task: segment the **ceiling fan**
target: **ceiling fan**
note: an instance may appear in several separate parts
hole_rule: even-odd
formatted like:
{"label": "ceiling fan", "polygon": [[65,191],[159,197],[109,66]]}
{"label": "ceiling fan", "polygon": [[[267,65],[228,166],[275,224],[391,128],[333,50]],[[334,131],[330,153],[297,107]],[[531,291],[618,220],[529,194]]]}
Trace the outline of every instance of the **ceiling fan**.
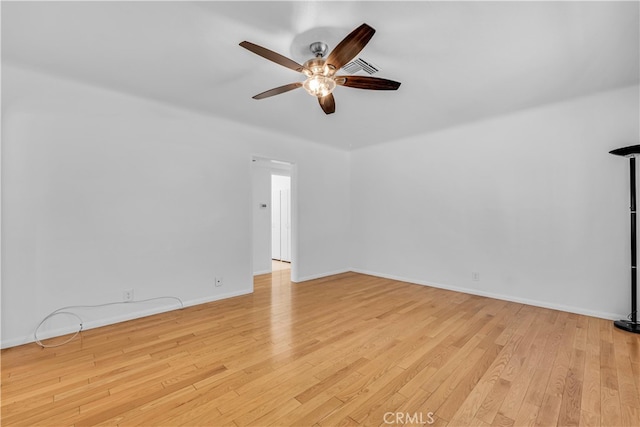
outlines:
{"label": "ceiling fan", "polygon": [[287,92],[302,87],[311,95],[318,98],[320,106],[327,115],[335,112],[335,100],[332,93],[336,86],[343,86],[362,89],[377,90],[397,90],[401,83],[394,81],[375,77],[346,75],[335,75],[337,71],[354,58],[366,45],[375,33],[375,29],[366,24],[362,24],[343,39],[325,59],[324,57],[328,49],[326,43],[318,42],[310,44],[310,50],[316,57],[307,61],[302,65],[284,56],[265,48],[247,41],[242,41],[239,45],[258,55],[278,64],[306,75],[307,79],[303,82],[297,82],[274,88],[253,96],[253,99],[262,99]]}

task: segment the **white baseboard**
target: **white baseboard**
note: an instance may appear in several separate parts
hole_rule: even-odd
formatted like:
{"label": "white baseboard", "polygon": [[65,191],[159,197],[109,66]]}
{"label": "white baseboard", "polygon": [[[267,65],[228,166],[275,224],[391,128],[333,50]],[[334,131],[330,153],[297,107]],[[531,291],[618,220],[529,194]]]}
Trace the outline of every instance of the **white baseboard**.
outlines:
{"label": "white baseboard", "polygon": [[543,301],[517,297],[512,295],[508,295],[482,291],[478,290],[432,282],[416,279],[359,269],[352,269],[353,272],[415,284],[459,292],[512,302],[567,312],[605,319],[610,320],[625,319],[627,315],[585,309],[580,307],[570,306]]}
{"label": "white baseboard", "polygon": [[[475,295],[502,300],[534,306],[557,310],[611,320],[624,319],[627,315],[592,310],[549,302],[484,291],[438,283],[412,278],[360,269],[343,269],[334,271],[300,277],[294,282],[303,282],[349,272],[353,272],[363,274],[420,285],[427,286]],[[83,324],[83,331],[169,311],[180,309],[174,305],[144,310],[89,322]],[[184,307],[193,306],[252,293],[252,288],[219,295],[196,299],[183,302]],[[29,335],[0,341],[0,348],[7,348],[30,343],[35,341],[34,335]],[[40,334],[39,339],[47,339],[76,332],[77,328],[69,327],[50,331]]]}
{"label": "white baseboard", "polygon": [[[152,315],[182,309],[177,302],[170,305],[132,312],[121,315],[87,322],[82,324],[82,331],[87,330],[135,319],[146,317]],[[253,293],[252,288],[224,294],[184,301],[183,306],[188,307],[207,303]],[[0,341],[0,348],[7,348],[35,342],[35,336],[33,334]],[[39,333],[38,338],[42,340],[74,333],[78,330],[79,325],[76,327],[66,327]],[[126,305],[131,303],[122,303]]]}
{"label": "white baseboard", "polygon": [[295,281],[292,276],[292,282],[296,282],[296,283],[308,281],[318,279],[335,275],[349,272],[354,271],[351,269],[342,269],[334,271],[316,274],[302,277],[297,277]]}
{"label": "white baseboard", "polygon": [[253,276],[263,275],[264,274],[268,274],[272,273],[272,270],[268,269],[270,270],[267,270],[257,271],[253,273]]}

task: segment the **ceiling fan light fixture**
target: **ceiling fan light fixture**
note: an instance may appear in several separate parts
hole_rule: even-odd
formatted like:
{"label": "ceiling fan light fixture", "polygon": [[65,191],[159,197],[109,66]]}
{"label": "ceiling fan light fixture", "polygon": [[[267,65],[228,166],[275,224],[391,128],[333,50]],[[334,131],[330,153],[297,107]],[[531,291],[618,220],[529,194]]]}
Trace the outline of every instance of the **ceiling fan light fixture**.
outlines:
{"label": "ceiling fan light fixture", "polygon": [[311,75],[303,84],[304,89],[311,95],[320,98],[328,95],[332,93],[336,86],[336,82],[333,78],[322,75]]}
{"label": "ceiling fan light fixture", "polygon": [[304,72],[308,77],[306,81],[303,84],[304,89],[311,95],[320,98],[328,95],[332,93],[336,86],[336,83],[332,76],[334,71],[325,62],[325,60],[320,57],[316,57],[305,62],[304,65],[305,70]]}

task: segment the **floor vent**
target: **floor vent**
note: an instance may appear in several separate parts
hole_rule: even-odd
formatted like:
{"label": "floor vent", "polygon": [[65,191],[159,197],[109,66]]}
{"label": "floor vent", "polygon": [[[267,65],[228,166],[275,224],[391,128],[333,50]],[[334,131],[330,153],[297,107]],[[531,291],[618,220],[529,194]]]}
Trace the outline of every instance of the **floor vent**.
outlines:
{"label": "floor vent", "polygon": [[362,70],[371,75],[375,74],[379,71],[378,67],[360,58],[353,61],[348,63],[342,67],[343,70],[351,74],[354,74],[361,70]]}

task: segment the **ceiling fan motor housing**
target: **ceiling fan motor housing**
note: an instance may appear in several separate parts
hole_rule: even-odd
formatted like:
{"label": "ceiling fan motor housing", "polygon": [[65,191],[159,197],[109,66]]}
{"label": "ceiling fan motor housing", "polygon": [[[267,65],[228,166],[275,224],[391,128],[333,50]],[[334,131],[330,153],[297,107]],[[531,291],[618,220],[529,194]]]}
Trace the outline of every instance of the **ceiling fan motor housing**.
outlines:
{"label": "ceiling fan motor housing", "polygon": [[314,42],[309,45],[310,50],[313,54],[315,57],[319,57],[321,58],[325,56],[328,50],[328,46],[326,43],[320,42]]}

